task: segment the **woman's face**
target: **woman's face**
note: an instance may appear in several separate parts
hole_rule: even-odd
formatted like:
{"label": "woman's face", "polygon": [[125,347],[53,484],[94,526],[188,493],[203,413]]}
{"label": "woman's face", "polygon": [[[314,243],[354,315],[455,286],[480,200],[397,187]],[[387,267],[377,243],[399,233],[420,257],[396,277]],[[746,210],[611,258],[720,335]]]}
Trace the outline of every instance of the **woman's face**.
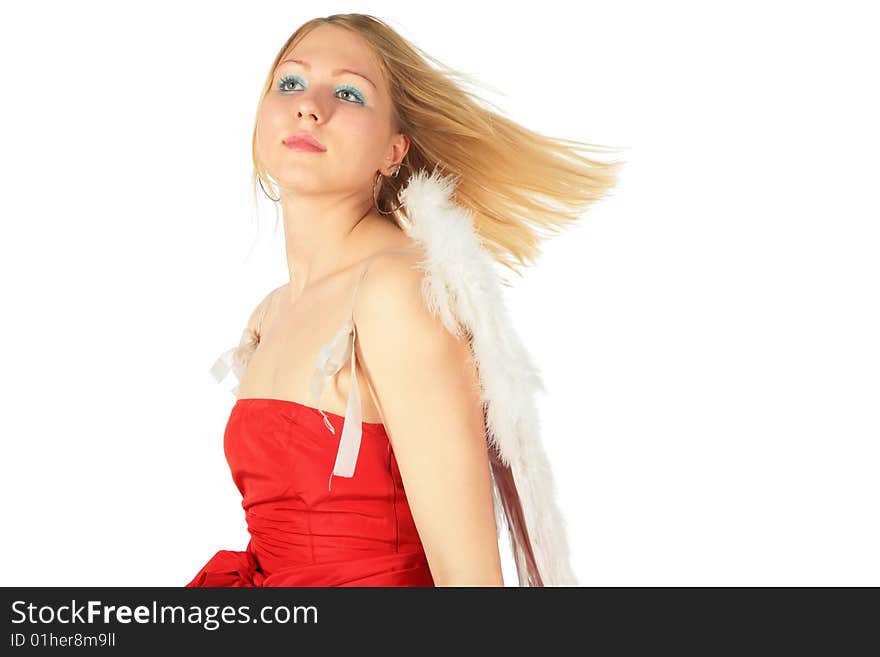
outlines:
{"label": "woman's face", "polygon": [[[369,193],[377,170],[403,158],[409,142],[407,136],[391,132],[391,99],[374,56],[368,45],[355,33],[331,25],[322,25],[308,33],[293,49],[283,56],[276,70],[269,90],[260,105],[257,121],[257,155],[262,164],[284,190],[302,193]],[[300,131],[307,132],[317,139],[325,150],[319,151],[296,150],[285,145],[286,138]]]}

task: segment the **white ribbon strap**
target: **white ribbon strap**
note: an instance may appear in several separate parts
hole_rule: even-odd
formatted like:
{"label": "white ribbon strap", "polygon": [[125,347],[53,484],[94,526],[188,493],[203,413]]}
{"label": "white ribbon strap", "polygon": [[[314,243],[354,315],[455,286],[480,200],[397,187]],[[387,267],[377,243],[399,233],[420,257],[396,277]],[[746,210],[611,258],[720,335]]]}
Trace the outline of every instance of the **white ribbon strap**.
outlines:
{"label": "white ribbon strap", "polygon": [[360,395],[356,374],[355,344],[356,334],[356,329],[352,328],[351,337],[351,372],[349,390],[343,428],[333,470],[328,481],[328,491],[330,491],[333,475],[347,477],[353,477],[361,443],[362,435],[362,411]]}
{"label": "white ribbon strap", "polygon": [[237,348],[238,347],[232,347],[220,355],[212,366],[209,371],[218,383],[222,382],[232,368],[233,355]]}
{"label": "white ribbon strap", "polygon": [[[351,373],[344,422],[333,470],[328,481],[328,492],[331,488],[333,476],[353,477],[361,443],[363,429],[361,399],[356,373],[356,328],[354,322],[354,304],[360,284],[365,276],[370,265],[378,254],[369,258],[362,270],[355,285],[352,295],[350,318],[333,339],[322,349],[318,359],[318,368],[313,376],[311,388],[313,405],[320,410],[319,400],[321,391],[328,380],[340,370],[346,357],[350,357]],[[334,435],[335,431],[323,411],[321,410],[326,425]],[[414,247],[402,249],[389,249],[380,253],[399,251],[415,251]]]}
{"label": "white ribbon strap", "polygon": [[335,435],[335,430],[321,407],[320,401],[322,392],[327,383],[341,370],[349,354],[348,350],[349,346],[348,338],[352,331],[352,325],[349,321],[339,329],[332,339],[325,344],[319,351],[315,370],[310,381],[310,389],[312,405],[323,415],[325,425],[330,432]]}
{"label": "white ribbon strap", "polygon": [[361,442],[362,432],[360,395],[356,375],[356,365],[355,346],[356,334],[353,322],[349,321],[342,326],[334,337],[319,351],[316,370],[313,374],[310,385],[312,404],[322,415],[325,425],[332,434],[336,434],[335,429],[320,405],[321,394],[327,382],[339,372],[349,358],[351,365],[351,375],[345,416],[335,463],[328,482],[328,491],[332,489],[332,476],[352,477]]}
{"label": "white ribbon strap", "polygon": [[[247,357],[256,345],[257,341],[256,335],[250,328],[246,328],[243,332],[238,346],[232,347],[225,351],[219,356],[210,369],[209,372],[215,379],[219,383],[223,381],[231,370],[233,372],[240,383],[243,371],[243,364],[236,357],[236,353],[241,349],[246,350],[242,353]],[[231,388],[232,394],[237,394],[238,384]]]}

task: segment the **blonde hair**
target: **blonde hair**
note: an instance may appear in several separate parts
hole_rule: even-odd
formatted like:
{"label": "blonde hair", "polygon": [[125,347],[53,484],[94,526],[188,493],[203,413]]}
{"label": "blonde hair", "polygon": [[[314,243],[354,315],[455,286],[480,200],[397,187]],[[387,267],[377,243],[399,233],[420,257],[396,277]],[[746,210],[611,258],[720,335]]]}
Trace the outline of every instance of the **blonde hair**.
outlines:
{"label": "blonde hair", "polygon": [[[288,52],[312,30],[321,25],[334,25],[358,33],[371,45],[376,54],[392,100],[392,119],[395,130],[410,136],[410,146],[394,187],[382,185],[375,201],[384,212],[397,206],[397,190],[405,185],[409,176],[423,168],[431,171],[438,167],[457,181],[454,202],[474,212],[474,228],[487,251],[501,264],[519,275],[521,267],[530,266],[540,254],[539,243],[574,221],[616,184],[621,161],[601,162],[578,152],[609,153],[619,149],[539,134],[483,106],[492,104],[464,88],[471,78],[446,66],[402,37],[384,21],[371,15],[350,13],[312,19],[303,24],[291,35],[276,56],[261,93],[260,103],[270,90],[276,69]],[[252,144],[254,195],[261,180],[271,189],[266,171],[260,166],[257,155],[257,129],[255,121]],[[391,214],[399,225],[406,221],[404,207]]]}
{"label": "blonde hair", "polygon": [[[334,25],[360,34],[373,48],[392,101],[392,120],[395,130],[409,135],[410,147],[398,175],[396,189],[381,187],[375,203],[402,228],[408,220],[404,206],[396,210],[398,189],[405,186],[410,176],[425,168],[430,173],[436,168],[455,179],[454,201],[472,212],[475,230],[485,248],[496,261],[518,275],[540,255],[539,241],[556,234],[614,187],[622,161],[601,162],[578,152],[610,152],[617,149],[538,134],[484,106],[491,104],[464,88],[471,78],[446,66],[406,40],[382,20],[366,14],[337,14],[308,21],[297,29],[278,52],[262,91],[260,103],[270,90],[278,64],[303,37],[320,25]],[[510,467],[502,462],[499,453],[490,448],[490,462],[497,498],[494,502],[497,522],[499,507],[504,511],[520,586],[545,586],[534,555],[534,539],[528,535],[521,499]],[[255,122],[253,138],[253,179],[255,199],[259,182],[269,182],[257,158],[257,128]]]}

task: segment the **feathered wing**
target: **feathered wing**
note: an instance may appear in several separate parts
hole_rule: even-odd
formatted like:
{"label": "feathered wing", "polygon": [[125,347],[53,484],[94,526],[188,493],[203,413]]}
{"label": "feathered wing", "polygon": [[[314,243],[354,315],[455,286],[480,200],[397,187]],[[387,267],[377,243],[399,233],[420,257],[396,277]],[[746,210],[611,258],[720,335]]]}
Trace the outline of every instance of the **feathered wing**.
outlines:
{"label": "feathered wing", "polygon": [[426,255],[419,265],[425,273],[422,290],[427,306],[455,336],[467,334],[478,370],[487,431],[493,483],[493,499],[497,528],[503,515],[506,522],[520,586],[577,586],[570,564],[565,525],[557,505],[553,475],[541,442],[535,395],[544,389],[538,370],[518,337],[503,300],[501,285],[490,254],[481,245],[470,211],[452,201],[455,184],[451,178],[421,170],[413,174],[398,194],[410,221],[405,227],[407,234],[422,245]]}

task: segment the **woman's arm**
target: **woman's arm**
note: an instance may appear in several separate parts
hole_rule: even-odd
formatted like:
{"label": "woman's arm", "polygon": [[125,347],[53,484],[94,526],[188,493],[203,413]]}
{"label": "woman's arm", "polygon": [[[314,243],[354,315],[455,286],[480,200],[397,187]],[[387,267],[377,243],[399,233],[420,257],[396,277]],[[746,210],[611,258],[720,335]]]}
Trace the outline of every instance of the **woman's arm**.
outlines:
{"label": "woman's arm", "polygon": [[422,296],[421,288],[424,272],[414,267],[418,257],[414,254],[390,254],[375,260],[361,284],[353,313],[357,332],[358,357],[382,417],[399,467],[409,503],[436,586],[503,586],[494,513],[489,462],[478,376],[466,335],[456,338],[430,312]]}

